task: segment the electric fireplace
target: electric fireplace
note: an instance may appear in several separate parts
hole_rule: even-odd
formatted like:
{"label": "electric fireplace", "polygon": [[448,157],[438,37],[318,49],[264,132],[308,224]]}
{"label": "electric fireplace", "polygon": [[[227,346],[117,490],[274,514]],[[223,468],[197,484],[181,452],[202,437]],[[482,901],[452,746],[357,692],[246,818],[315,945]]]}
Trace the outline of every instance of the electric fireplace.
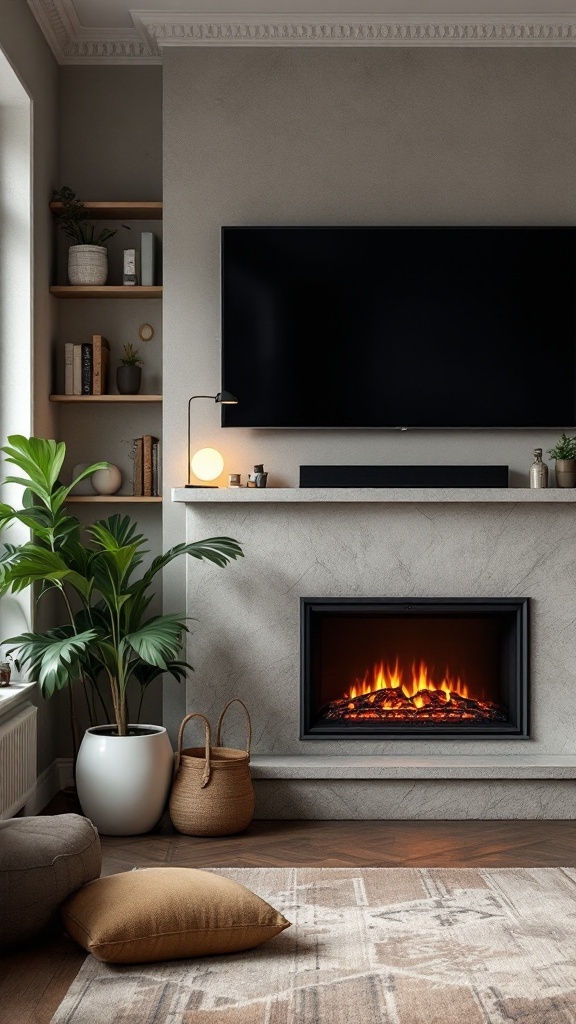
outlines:
{"label": "electric fireplace", "polygon": [[529,738],[528,699],[529,677],[528,630],[529,598],[428,598],[408,599],[386,598],[301,598],[301,738],[437,738],[463,736],[474,738]]}

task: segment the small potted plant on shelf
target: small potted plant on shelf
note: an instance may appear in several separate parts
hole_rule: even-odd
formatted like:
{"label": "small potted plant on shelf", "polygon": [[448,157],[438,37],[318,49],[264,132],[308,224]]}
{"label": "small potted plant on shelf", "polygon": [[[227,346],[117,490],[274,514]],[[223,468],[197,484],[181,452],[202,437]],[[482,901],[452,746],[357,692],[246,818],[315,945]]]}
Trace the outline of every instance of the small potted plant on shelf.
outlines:
{"label": "small potted plant on shelf", "polygon": [[16,664],[9,653],[4,657],[0,656],[0,688],[9,687],[10,685],[12,670],[12,666]]}
{"label": "small potted plant on shelf", "polygon": [[[27,632],[2,642],[19,652],[19,666],[26,667],[46,698],[67,687],[76,756],[78,696],[82,695],[90,725],[83,738],[76,762],[76,784],[82,809],[102,833],[126,835],[150,831],[162,814],[172,778],[173,752],[164,726],[138,724],[142,700],[148,686],[168,673],[180,682],[192,666],[178,659],[187,625],[183,613],[150,616],[146,613],[153,596],[151,589],[158,572],[182,554],[223,567],[244,554],[239,544],[229,537],[220,537],[179,544],[154,558],[148,568],[137,573],[149,544],[129,516],[114,515],[85,528],[64,510],[66,499],[79,480],[106,466],[106,462],[89,466],[67,487],[58,482],[67,447],[61,442],[13,435],[2,451],[18,472],[7,479],[25,488],[21,509],[0,503],[0,529],[18,521],[31,530],[32,539],[18,546],[8,544],[0,557],[0,594],[17,593],[35,584],[41,597],[49,591],[58,596],[57,612],[64,613],[62,624],[47,630]],[[129,688],[141,691],[136,721],[130,722],[128,711]]]}
{"label": "small potted plant on shelf", "polygon": [[134,348],[131,342],[124,345],[123,354],[120,358],[120,365],[117,369],[116,374],[117,389],[120,394],[138,394],[141,385],[142,363],[143,362],[139,354],[139,350]]}
{"label": "small potted plant on shelf", "polygon": [[[81,201],[77,200],[74,191],[67,186],[63,186],[58,190],[54,190],[52,194],[54,201],[62,204],[62,211],[58,213],[61,229],[66,235],[74,240],[74,244],[69,247],[68,258],[68,277],[71,285],[105,285],[108,273],[108,253],[104,243],[116,234],[118,229],[102,228],[96,235],[96,226],[90,219],[90,214]],[[128,225],[121,225],[128,230]]]}
{"label": "small potted plant on shelf", "polygon": [[548,450],[548,454],[555,460],[555,466],[556,484],[558,488],[572,488],[576,486],[576,437],[569,437],[563,433],[561,437],[553,448]]}

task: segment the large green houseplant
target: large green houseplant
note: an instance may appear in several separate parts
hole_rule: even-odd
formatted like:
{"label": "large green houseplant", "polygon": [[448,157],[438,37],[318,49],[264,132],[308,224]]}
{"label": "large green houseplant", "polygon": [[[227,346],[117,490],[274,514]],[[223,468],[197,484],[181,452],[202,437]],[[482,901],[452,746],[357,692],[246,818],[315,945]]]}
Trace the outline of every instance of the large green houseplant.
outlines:
{"label": "large green houseplant", "polygon": [[108,685],[119,736],[127,734],[127,687],[132,677],[145,686],[158,674],[185,665],[177,660],[187,626],[182,613],[145,618],[152,597],[151,588],[157,574],[174,559],[184,554],[222,566],[243,555],[239,543],[225,536],[176,546],[154,559],[147,570],[135,578],[147,542],[128,516],[113,515],[86,528],[88,542],[84,540],[79,520],[66,512],[65,501],[77,482],[108,463],[93,464],[67,486],[58,483],[67,447],[63,442],[11,435],[3,450],[7,462],[16,466],[20,475],[7,477],[6,483],[20,484],[24,489],[22,509],[0,503],[0,530],[16,520],[31,528],[32,539],[17,547],[7,544],[0,558],[0,593],[16,593],[35,583],[40,584],[40,595],[55,589],[61,597],[65,620],[60,627],[42,632],[28,632],[3,642],[12,644],[21,664],[27,665],[45,697],[83,677],[96,686],[102,676]]}
{"label": "large green houseplant", "polygon": [[93,464],[67,486],[58,482],[67,449],[62,442],[13,435],[2,450],[6,461],[18,470],[5,481],[23,487],[22,508],[0,503],[0,530],[17,521],[31,529],[31,540],[17,546],[6,544],[0,559],[0,594],[15,593],[37,584],[40,596],[51,590],[58,597],[62,614],[62,625],[42,631],[27,632],[4,641],[37,682],[46,698],[68,686],[71,695],[78,681],[84,687],[89,712],[112,705],[115,723],[107,734],[125,738],[128,733],[127,689],[132,679],[143,689],[166,671],[180,680],[189,666],[179,659],[187,621],[182,613],[148,617],[154,579],[164,567],[184,553],[222,567],[243,554],[240,545],[228,536],[177,545],[154,558],[148,568],[138,574],[147,543],[129,516],[114,515],[82,529],[78,519],[66,511],[66,499],[77,482],[108,463]]}

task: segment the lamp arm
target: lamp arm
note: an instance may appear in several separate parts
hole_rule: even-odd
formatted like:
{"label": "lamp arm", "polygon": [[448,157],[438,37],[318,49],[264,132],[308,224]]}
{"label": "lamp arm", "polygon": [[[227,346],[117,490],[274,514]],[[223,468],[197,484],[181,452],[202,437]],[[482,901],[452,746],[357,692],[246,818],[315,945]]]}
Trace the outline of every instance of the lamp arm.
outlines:
{"label": "lamp arm", "polygon": [[188,404],[188,457],[187,476],[188,484],[191,484],[191,471],[190,467],[191,445],[191,431],[190,427],[191,415],[191,402],[197,398],[212,399],[216,401],[216,396],[196,395],[190,397]]}

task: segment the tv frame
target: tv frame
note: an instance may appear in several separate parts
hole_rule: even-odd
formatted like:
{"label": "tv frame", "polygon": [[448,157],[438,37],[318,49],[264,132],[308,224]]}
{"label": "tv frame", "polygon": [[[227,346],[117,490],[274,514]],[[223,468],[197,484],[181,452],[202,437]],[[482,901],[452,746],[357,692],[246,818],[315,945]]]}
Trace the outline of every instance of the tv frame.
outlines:
{"label": "tv frame", "polygon": [[[460,231],[519,231],[536,232],[544,230],[573,233],[576,241],[576,225],[560,225],[548,224],[526,225],[460,224],[456,225],[444,224],[419,225],[392,224],[364,225],[360,224],[302,225],[249,225],[222,225],[220,229],[220,326],[221,390],[227,390],[224,345],[224,262],[225,234],[248,230],[260,232],[299,231],[356,231],[360,229],[365,231],[398,230],[406,231],[441,230]],[[446,432],[450,431],[480,432],[501,431],[520,432],[549,430],[554,431],[576,431],[576,385],[575,381],[575,406],[573,423],[537,424],[514,426],[505,425],[467,426],[412,425],[408,424],[368,426],[336,425],[325,426],[287,425],[254,425],[226,423],[227,407],[221,406],[221,427],[229,429],[276,431],[381,431],[404,432],[411,431]],[[576,288],[572,299],[576,307]]]}

